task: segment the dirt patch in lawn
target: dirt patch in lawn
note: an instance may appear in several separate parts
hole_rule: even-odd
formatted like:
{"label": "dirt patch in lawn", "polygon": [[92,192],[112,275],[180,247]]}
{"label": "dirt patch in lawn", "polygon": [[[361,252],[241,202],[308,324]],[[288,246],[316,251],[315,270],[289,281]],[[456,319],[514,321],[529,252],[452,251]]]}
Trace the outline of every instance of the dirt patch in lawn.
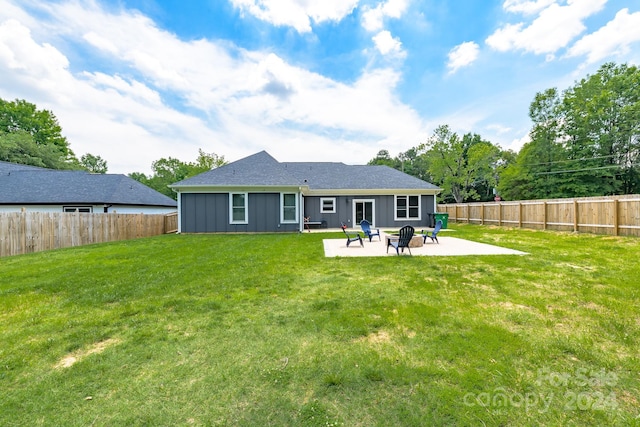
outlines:
{"label": "dirt patch in lawn", "polygon": [[76,363],[87,357],[93,354],[97,354],[101,353],[109,347],[119,344],[121,341],[115,338],[111,338],[94,344],[88,348],[76,351],[66,356],[59,361],[55,366],[56,369],[68,368],[72,366]]}

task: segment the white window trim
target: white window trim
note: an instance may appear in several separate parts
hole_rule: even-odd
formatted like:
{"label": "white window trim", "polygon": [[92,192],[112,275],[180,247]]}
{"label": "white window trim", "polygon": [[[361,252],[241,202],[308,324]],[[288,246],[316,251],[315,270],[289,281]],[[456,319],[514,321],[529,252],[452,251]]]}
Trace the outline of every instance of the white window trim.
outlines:
{"label": "white window trim", "polygon": [[[248,193],[240,192],[229,193],[229,218],[230,224],[248,224]],[[239,221],[237,220],[234,221],[233,208],[234,210],[233,201],[233,195],[244,195],[244,220]]]}
{"label": "white window trim", "polygon": [[355,227],[359,226],[359,223],[356,223],[356,207],[357,203],[371,203],[372,205],[372,222],[370,225],[371,227],[375,227],[376,221],[376,214],[375,216],[376,208],[376,200],[374,199],[353,199],[352,204],[352,219],[354,223],[353,226]]}
{"label": "white window trim", "polygon": [[[422,195],[412,195],[394,195],[394,221],[421,221],[422,215],[422,201],[421,199]],[[407,215],[409,215],[409,201],[410,197],[418,197],[418,217],[410,217],[404,218],[398,217],[398,197],[406,198],[407,204]]]}
{"label": "white window trim", "polygon": [[[320,213],[323,214],[332,213],[336,213],[336,198],[334,197],[332,198],[320,198]],[[332,209],[328,210],[324,210],[324,202],[327,201],[331,201],[332,205]]]}
{"label": "white window trim", "polygon": [[[285,224],[295,224],[299,222],[299,200],[298,193],[286,192],[288,193],[280,193],[280,223]],[[285,208],[284,203],[285,195],[294,195],[295,205],[295,214],[293,220],[285,220],[284,212]]]}

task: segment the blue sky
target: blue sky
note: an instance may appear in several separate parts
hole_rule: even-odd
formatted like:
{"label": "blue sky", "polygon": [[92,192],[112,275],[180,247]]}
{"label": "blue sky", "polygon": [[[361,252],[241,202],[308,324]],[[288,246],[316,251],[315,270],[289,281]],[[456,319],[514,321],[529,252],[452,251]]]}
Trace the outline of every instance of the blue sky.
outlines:
{"label": "blue sky", "polygon": [[460,134],[471,132],[516,152],[527,140],[531,124],[527,110],[536,93],[552,87],[564,90],[608,62],[640,64],[640,2],[633,0],[243,0],[39,0],[0,0],[0,98],[25,99],[55,113],[77,157],[89,152],[106,159],[111,173],[150,172],[151,162],[165,156],[193,162],[199,149],[223,155],[229,162],[265,149],[280,161],[337,161],[363,165],[384,148],[393,156],[426,141],[437,126],[446,124]]}

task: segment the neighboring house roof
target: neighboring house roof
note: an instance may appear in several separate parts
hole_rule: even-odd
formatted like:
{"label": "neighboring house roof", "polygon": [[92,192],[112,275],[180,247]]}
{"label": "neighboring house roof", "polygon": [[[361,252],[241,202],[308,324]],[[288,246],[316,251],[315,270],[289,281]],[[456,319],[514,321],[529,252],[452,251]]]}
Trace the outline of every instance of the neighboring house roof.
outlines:
{"label": "neighboring house roof", "polygon": [[94,174],[83,171],[61,171],[0,162],[0,204],[102,204],[177,207],[176,201],[122,174]]}
{"label": "neighboring house roof", "polygon": [[3,175],[13,171],[26,170],[47,170],[47,169],[34,166],[20,164],[7,162],[4,161],[0,161],[0,175]]}
{"label": "neighboring house roof", "polygon": [[386,166],[347,165],[343,163],[327,162],[285,162],[281,163],[276,160],[264,150],[248,157],[176,183],[169,186],[178,189],[183,189],[191,187],[240,187],[263,186],[301,186],[308,187],[311,191],[320,190],[395,190],[399,189],[408,190],[427,190],[436,192],[440,190],[437,186]]}

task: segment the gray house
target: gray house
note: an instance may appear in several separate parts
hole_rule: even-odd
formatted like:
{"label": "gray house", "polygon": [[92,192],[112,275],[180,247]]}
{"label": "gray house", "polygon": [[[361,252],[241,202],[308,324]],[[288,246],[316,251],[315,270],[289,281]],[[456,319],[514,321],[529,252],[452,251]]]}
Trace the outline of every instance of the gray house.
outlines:
{"label": "gray house", "polygon": [[122,174],[94,174],[82,171],[68,171],[54,170],[0,161],[0,212],[18,212],[24,209],[33,212],[78,212],[101,213],[106,212],[160,214],[175,212],[177,208],[176,201]]}
{"label": "gray house", "polygon": [[386,166],[364,166],[325,162],[279,162],[264,151],[171,185],[178,195],[179,232],[196,233],[219,232],[289,232],[304,231],[305,218],[309,218],[312,225],[337,229],[343,223],[355,228],[365,218],[376,227],[398,227],[409,224],[417,228],[430,226],[430,216],[435,210],[436,204],[435,197],[441,190],[436,186]]}

